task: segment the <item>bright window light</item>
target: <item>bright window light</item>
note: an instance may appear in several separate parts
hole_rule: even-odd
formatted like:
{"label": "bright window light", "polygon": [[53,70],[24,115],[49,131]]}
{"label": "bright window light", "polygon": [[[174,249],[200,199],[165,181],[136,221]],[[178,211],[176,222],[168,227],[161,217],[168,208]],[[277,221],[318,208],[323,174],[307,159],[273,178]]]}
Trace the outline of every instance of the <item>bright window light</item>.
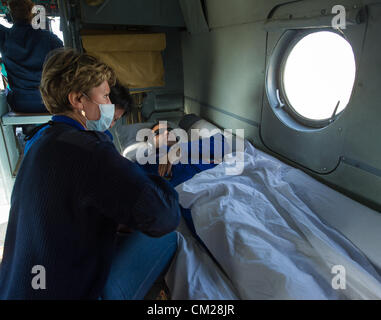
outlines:
{"label": "bright window light", "polygon": [[312,120],[323,120],[331,118],[339,101],[340,103],[336,113],[337,114],[344,110],[350,99],[355,79],[356,71],[355,57],[351,45],[344,38],[334,32],[322,31],[310,34],[301,39],[291,51],[286,61],[283,76],[283,84],[286,96],[291,106],[299,115]]}
{"label": "bright window light", "polygon": [[51,18],[51,25],[52,31],[63,43],[63,34],[61,30],[60,29],[60,17],[53,17],[55,18]]}
{"label": "bright window light", "polygon": [[11,23],[10,23],[6,20],[4,15],[1,15],[0,18],[0,24],[8,28],[10,28],[14,25]]}
{"label": "bright window light", "polygon": [[[0,24],[8,28],[10,28],[14,25],[10,23],[6,20],[4,15],[0,15]],[[0,59],[2,56],[0,52],[0,54]],[[1,80],[0,82],[2,82]]]}

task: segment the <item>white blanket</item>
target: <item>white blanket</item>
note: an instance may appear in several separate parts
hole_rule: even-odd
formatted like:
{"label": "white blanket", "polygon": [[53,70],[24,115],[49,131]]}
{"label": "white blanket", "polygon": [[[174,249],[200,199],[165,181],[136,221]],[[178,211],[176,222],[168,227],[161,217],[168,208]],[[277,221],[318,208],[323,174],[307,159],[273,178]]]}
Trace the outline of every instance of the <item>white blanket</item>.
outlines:
{"label": "white blanket", "polygon": [[[381,277],[365,256],[348,240],[339,232],[322,222],[312,208],[297,195],[292,185],[298,185],[287,180],[293,176],[305,174],[255,149],[248,143],[245,150],[245,168],[243,174],[236,176],[226,176],[225,169],[229,165],[225,162],[210,170],[202,172],[190,180],[177,187],[181,205],[186,208],[190,208],[197,233],[227,274],[228,280],[211,260],[205,257],[205,252],[188,236],[179,235],[179,250],[167,277],[174,299],[257,299],[381,299]],[[335,289],[332,284],[341,285],[341,289]],[[338,267],[339,274],[331,273]]]}

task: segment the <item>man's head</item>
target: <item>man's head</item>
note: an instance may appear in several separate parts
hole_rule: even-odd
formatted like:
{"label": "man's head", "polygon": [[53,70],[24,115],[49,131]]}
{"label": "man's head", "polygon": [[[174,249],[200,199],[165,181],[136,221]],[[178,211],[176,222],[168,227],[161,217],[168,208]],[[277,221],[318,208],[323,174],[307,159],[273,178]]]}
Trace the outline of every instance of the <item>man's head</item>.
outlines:
{"label": "man's head", "polygon": [[158,148],[164,145],[170,146],[176,143],[176,141],[168,141],[168,137],[169,133],[174,129],[170,127],[169,127],[166,121],[161,121],[158,123],[154,124],[151,128],[152,134],[153,132],[155,145]]}
{"label": "man's head", "polygon": [[130,112],[131,105],[132,103],[132,99],[130,94],[129,89],[123,86],[117,81],[116,85],[111,88],[110,98],[112,103],[115,104],[115,112],[114,119],[111,125],[112,128],[116,122],[117,121],[125,114]]}
{"label": "man's head", "polygon": [[114,86],[116,79],[114,71],[108,66],[91,55],[85,54],[81,54],[72,49],[58,49],[49,56],[44,65],[40,87],[41,95],[46,107],[51,114],[65,114],[76,113],[74,114],[85,116],[87,120],[100,120],[100,113],[99,104],[107,104],[111,103],[109,96],[110,92],[110,87]]}
{"label": "man's head", "polygon": [[31,22],[33,18],[32,10],[34,6],[34,3],[30,0],[10,0],[8,3],[9,11],[10,9],[10,14],[14,23],[31,23]]}

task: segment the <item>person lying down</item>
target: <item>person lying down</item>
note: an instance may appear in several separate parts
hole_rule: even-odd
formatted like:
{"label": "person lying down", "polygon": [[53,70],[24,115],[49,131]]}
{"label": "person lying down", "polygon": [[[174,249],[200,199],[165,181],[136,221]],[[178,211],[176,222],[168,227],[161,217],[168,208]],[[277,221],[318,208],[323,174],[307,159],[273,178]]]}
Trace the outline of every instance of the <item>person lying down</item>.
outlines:
{"label": "person lying down", "polygon": [[[220,164],[225,156],[231,152],[231,147],[224,135],[218,133],[207,138],[199,138],[192,141],[180,142],[176,136],[180,131],[167,126],[167,122],[162,121],[151,126],[150,132],[146,132],[146,141],[141,143],[137,143],[138,148],[142,148],[146,151],[144,159],[138,155],[139,153],[135,147],[128,149],[124,156],[130,151],[127,157],[136,161],[141,168],[149,174],[156,174],[167,180],[174,188],[186,181],[189,180],[199,173],[213,168]],[[193,235],[202,243],[195,231],[190,210],[181,207],[181,213]],[[118,231],[122,233],[131,231],[125,226],[121,225]],[[133,157],[130,150],[134,150],[135,155]],[[173,157],[176,161],[171,161],[171,152]]]}
{"label": "person lying down", "polygon": [[198,173],[213,168],[222,162],[224,156],[230,151],[230,147],[225,138],[222,134],[218,133],[207,138],[199,138],[192,141],[180,142],[176,132],[178,129],[173,129],[167,126],[166,122],[160,122],[151,128],[152,136],[145,138],[151,145],[152,150],[149,156],[144,159],[140,158],[137,161],[142,169],[149,173],[156,173],[167,180],[174,187],[190,179]]}

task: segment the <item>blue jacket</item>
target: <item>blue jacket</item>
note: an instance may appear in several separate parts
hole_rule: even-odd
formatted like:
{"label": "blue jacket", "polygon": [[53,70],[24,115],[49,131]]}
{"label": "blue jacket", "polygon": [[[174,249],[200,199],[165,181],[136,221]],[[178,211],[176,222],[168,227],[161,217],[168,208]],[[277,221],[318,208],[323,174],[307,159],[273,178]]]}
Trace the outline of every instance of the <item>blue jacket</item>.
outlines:
{"label": "blue jacket", "polygon": [[[11,29],[0,25],[0,50],[4,64],[8,74],[9,85],[13,95],[12,106],[16,111],[25,112],[29,110],[22,110],[25,103],[37,103],[42,104],[39,88],[44,61],[49,52],[58,48],[63,47],[62,41],[55,35],[48,31],[39,29],[35,30],[30,24],[16,23]],[[43,110],[36,110],[37,113]]]}

